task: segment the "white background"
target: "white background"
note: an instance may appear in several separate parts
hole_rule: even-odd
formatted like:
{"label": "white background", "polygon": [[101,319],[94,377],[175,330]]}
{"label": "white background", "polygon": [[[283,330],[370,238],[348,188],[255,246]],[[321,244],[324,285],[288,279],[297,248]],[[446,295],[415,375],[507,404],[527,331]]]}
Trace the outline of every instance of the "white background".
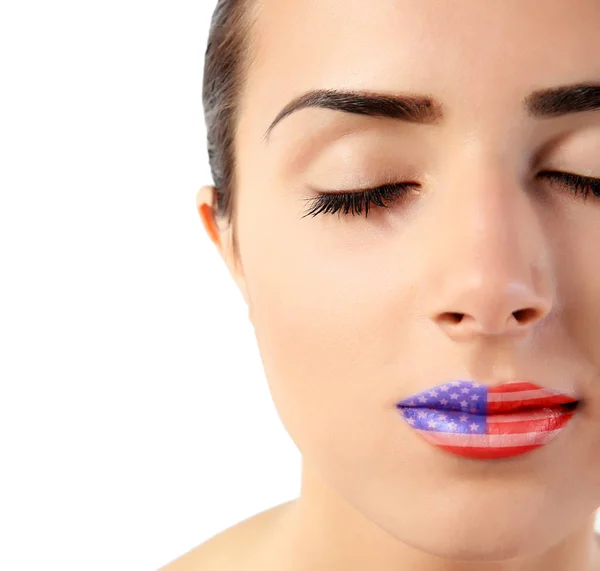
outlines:
{"label": "white background", "polygon": [[300,454],[282,426],[271,401],[245,303],[202,225],[194,201],[199,186],[213,183],[208,164],[201,93],[204,56],[214,1],[171,0],[29,1],[0,2],[0,570],[129,571],[157,569],[233,523],[299,495]]}
{"label": "white background", "polygon": [[34,2],[22,0],[0,4],[0,570],[154,570],[225,528],[299,495],[300,455],[282,425],[272,404],[245,303],[201,225],[195,206],[195,193],[202,184],[211,184],[201,97],[204,54],[214,1],[172,0],[168,2],[128,0]]}

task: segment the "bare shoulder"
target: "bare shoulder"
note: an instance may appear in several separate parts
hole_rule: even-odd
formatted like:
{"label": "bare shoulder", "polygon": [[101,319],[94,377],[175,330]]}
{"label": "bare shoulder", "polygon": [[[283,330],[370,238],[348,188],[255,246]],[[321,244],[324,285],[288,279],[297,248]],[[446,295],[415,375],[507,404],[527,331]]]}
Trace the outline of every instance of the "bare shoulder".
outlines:
{"label": "bare shoulder", "polygon": [[219,533],[158,570],[159,571],[222,571],[248,569],[252,568],[251,560],[258,546],[265,541],[267,535],[277,519],[294,500],[292,500],[261,512]]}

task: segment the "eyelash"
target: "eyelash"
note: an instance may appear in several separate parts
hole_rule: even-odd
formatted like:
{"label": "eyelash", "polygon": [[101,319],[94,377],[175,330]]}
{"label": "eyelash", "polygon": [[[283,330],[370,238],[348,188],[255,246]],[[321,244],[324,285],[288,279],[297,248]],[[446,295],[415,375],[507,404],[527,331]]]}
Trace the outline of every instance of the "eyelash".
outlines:
{"label": "eyelash", "polygon": [[[386,202],[393,202],[397,199],[406,195],[412,189],[419,185],[411,182],[408,183],[395,183],[385,184],[375,188],[361,191],[337,192],[321,192],[318,196],[307,199],[313,203],[312,207],[304,216],[316,216],[322,213],[334,214],[343,209],[346,217],[351,210],[353,216],[361,214],[364,207],[366,217],[372,204],[386,209],[390,207]],[[582,195],[585,201],[590,191],[598,198],[600,198],[600,178],[586,177],[569,173],[554,171],[543,171],[539,176],[561,184],[569,189],[575,196]]]}

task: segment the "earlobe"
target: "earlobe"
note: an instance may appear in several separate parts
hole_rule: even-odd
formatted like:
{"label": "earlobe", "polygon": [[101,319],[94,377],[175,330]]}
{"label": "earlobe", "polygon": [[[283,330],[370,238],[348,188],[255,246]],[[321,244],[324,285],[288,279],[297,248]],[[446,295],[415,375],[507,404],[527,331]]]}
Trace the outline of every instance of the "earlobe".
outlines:
{"label": "earlobe", "polygon": [[205,228],[212,242],[217,246],[221,245],[220,244],[219,234],[213,219],[211,208],[208,205],[204,204],[199,207],[199,212]]}
{"label": "earlobe", "polygon": [[212,186],[203,186],[198,192],[196,196],[196,202],[197,208],[205,229],[213,243],[220,249],[220,240],[219,231],[216,224],[213,213],[213,205],[216,198],[216,189]]}

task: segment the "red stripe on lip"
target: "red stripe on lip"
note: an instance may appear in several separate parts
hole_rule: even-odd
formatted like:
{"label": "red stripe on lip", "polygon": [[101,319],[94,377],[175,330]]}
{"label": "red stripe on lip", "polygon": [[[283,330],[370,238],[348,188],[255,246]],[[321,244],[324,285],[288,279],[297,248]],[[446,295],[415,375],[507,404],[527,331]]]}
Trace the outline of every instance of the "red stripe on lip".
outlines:
{"label": "red stripe on lip", "polygon": [[579,401],[563,395],[556,395],[549,397],[543,397],[524,400],[517,400],[507,401],[503,400],[497,401],[489,400],[487,404],[487,413],[490,414],[504,413],[513,411],[543,408],[567,404],[573,404]]}
{"label": "red stripe on lip", "polygon": [[[510,382],[488,387],[488,392],[516,392],[520,391],[541,390],[549,390],[537,384],[531,382],[521,381],[516,381],[514,382]],[[552,391],[557,393],[560,391]]]}
{"label": "red stripe on lip", "polygon": [[540,444],[496,448],[490,447],[466,447],[446,445],[439,445],[440,448],[456,455],[474,459],[488,460],[491,459],[501,459],[521,455],[539,448]]}
{"label": "red stripe on lip", "polygon": [[566,410],[561,407],[557,407],[554,409],[547,408],[543,409],[536,409],[530,412],[526,411],[517,412],[510,413],[506,415],[492,415],[487,423],[486,434],[493,434],[540,433],[546,431],[552,431],[564,427],[568,421],[576,414],[574,410]]}

